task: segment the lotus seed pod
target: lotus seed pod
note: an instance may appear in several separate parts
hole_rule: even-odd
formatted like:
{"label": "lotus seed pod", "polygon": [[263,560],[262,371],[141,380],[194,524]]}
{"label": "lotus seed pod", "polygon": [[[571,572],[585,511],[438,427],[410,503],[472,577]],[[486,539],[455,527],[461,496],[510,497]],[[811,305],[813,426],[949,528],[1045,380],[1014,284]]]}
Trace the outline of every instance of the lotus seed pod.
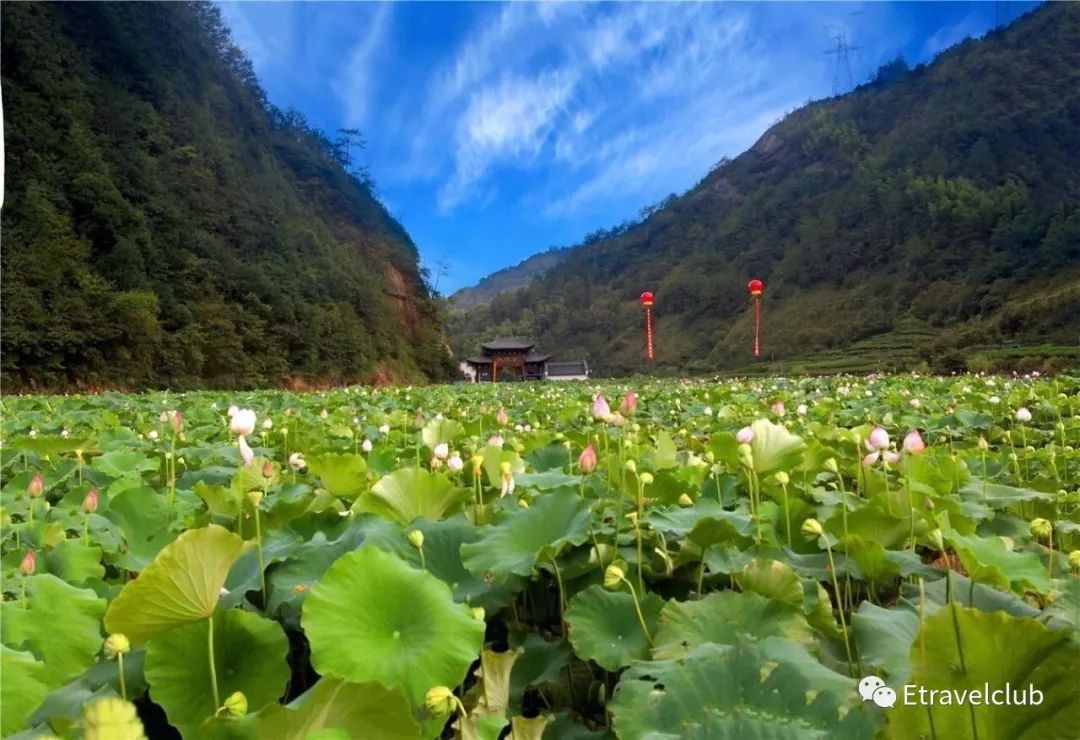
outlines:
{"label": "lotus seed pod", "polygon": [[424,540],[424,535],[422,531],[418,530],[411,530],[407,536],[408,540],[413,547],[420,550],[423,546]]}
{"label": "lotus seed pod", "polygon": [[631,473],[635,473],[636,475],[637,469],[635,460],[627,460],[624,465],[625,470]]}
{"label": "lotus seed pod", "polygon": [[684,507],[689,507],[694,505],[694,501],[689,495],[684,493],[679,496],[678,502],[679,506]]}
{"label": "lotus seed pod", "polygon": [[119,656],[126,654],[130,651],[131,647],[129,639],[123,633],[113,633],[104,641],[104,653],[108,659],[115,659]]}
{"label": "lotus seed pod", "polygon": [[252,490],[247,493],[248,500],[254,509],[258,508],[262,500],[264,495],[261,490]]}
{"label": "lotus seed pod", "polygon": [[825,533],[822,524],[815,518],[809,518],[802,524],[801,531],[804,537],[808,539],[813,539],[821,536]]}
{"label": "lotus seed pod", "polygon": [[1030,522],[1029,529],[1032,535],[1033,536],[1040,539],[1045,539],[1050,537],[1052,533],[1052,525],[1046,518],[1036,518]]}
{"label": "lotus seed pod", "polygon": [[640,476],[640,480],[643,485],[649,485],[653,483],[654,479],[653,475],[647,472],[643,472]]}
{"label": "lotus seed pod", "polygon": [[425,696],[425,704],[429,711],[438,716],[446,715],[453,711],[455,704],[455,698],[451,689],[445,686],[437,686],[428,690]]}
{"label": "lotus seed pod", "polygon": [[603,584],[604,588],[611,590],[617,588],[625,578],[625,572],[618,564],[613,563],[605,569]]}
{"label": "lotus seed pod", "polygon": [[245,695],[241,692],[237,691],[227,697],[221,709],[226,716],[233,717],[242,717],[246,715],[248,711],[248,701]]}
{"label": "lotus seed pod", "polygon": [[781,471],[776,473],[774,477],[778,484],[782,486],[787,486],[790,481],[789,475],[785,471]]}

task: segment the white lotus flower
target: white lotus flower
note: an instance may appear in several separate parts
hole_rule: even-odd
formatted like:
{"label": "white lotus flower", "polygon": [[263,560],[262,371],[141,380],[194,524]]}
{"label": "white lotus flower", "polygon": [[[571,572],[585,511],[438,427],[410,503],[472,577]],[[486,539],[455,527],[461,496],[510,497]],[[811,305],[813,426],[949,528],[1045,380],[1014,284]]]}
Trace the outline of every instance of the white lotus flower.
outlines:
{"label": "white lotus flower", "polygon": [[1016,411],[1015,416],[1018,421],[1022,423],[1029,423],[1032,419],[1032,415],[1030,411],[1025,407],[1021,407]]}
{"label": "white lotus flower", "polygon": [[798,415],[803,416],[807,414],[808,410],[808,406],[805,404],[799,404],[796,409]]}
{"label": "white lotus flower", "polygon": [[235,405],[230,405],[227,410],[227,415],[230,419],[239,411],[239,407]]}
{"label": "white lotus flower", "polygon": [[254,460],[255,456],[254,452],[247,442],[245,436],[240,435],[238,441],[239,450],[244,466],[251,466]]}
{"label": "white lotus flower", "polygon": [[152,441],[157,441],[159,437],[158,431],[154,430],[148,431],[147,437]]}
{"label": "white lotus flower", "polygon": [[253,435],[257,419],[255,412],[250,409],[239,409],[230,417],[230,431],[234,434],[241,436]]}
{"label": "white lotus flower", "polygon": [[445,460],[449,454],[449,449],[448,444],[444,442],[436,445],[433,450],[434,457],[440,460]]}
{"label": "white lotus flower", "polygon": [[263,421],[262,426],[263,430],[268,430],[272,429],[273,425],[272,420],[268,417]]}
{"label": "white lotus flower", "polygon": [[390,426],[387,424],[382,424],[378,429],[379,433],[384,436],[388,435],[390,431]]}
{"label": "white lotus flower", "polygon": [[298,471],[302,469],[306,466],[306,463],[301,452],[294,452],[289,457],[288,461],[290,466],[294,471]]}
{"label": "white lotus flower", "polygon": [[365,438],[361,444],[361,448],[365,453],[369,453],[373,450],[373,445],[370,439]]}

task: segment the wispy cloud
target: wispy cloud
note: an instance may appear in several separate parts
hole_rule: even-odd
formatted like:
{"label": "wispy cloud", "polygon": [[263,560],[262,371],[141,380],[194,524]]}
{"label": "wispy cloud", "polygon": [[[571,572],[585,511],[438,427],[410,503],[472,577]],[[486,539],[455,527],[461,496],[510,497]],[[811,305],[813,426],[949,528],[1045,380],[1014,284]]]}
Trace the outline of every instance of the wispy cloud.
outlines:
{"label": "wispy cloud", "polygon": [[380,78],[375,65],[389,35],[391,23],[392,5],[384,2],[373,5],[374,9],[369,15],[367,26],[350,51],[343,75],[337,82],[336,87],[344,109],[344,122],[349,126],[361,126],[367,122],[367,116],[374,94],[374,86]]}

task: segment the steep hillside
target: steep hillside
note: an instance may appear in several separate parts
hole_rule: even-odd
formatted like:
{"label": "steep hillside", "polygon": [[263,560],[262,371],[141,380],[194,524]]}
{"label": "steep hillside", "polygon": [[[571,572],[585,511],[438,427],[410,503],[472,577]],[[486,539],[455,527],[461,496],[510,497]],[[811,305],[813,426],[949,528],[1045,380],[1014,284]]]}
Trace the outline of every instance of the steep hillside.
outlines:
{"label": "steep hillside", "polygon": [[366,172],[346,169],[352,154],[292,111],[284,112],[269,105],[245,56],[232,42],[216,8],[206,3],[4,3],[2,7],[2,76],[7,176],[2,221],[2,365],[5,390],[36,387],[233,387],[300,382],[330,382],[386,376],[415,379],[441,377],[448,365],[440,318],[417,264],[417,251],[407,234],[372,195]]}
{"label": "steep hillside", "polygon": [[941,370],[993,364],[1010,356],[1056,356],[1049,365],[1074,364],[1080,317],[1080,5],[1055,2],[978,41],[968,41],[939,56],[935,63],[910,70],[901,61],[882,68],[876,80],[845,96],[807,105],[773,127],[746,153],[716,168],[692,189],[620,235],[573,251],[529,286],[452,318],[454,350],[471,350],[480,337],[508,334],[533,337],[549,351],[586,355],[598,372],[619,374],[643,369],[639,291],[656,292],[658,372],[747,369],[751,364],[751,317],[744,285],[752,275],[766,280],[763,355],[782,368],[816,370],[930,366]]}

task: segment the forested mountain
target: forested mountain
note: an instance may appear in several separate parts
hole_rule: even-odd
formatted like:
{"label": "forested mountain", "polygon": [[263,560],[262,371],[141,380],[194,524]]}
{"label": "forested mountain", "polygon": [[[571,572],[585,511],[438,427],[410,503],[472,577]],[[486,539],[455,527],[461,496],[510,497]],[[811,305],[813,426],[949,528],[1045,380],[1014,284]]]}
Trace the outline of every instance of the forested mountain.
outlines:
{"label": "forested mountain", "polygon": [[417,251],[406,232],[374,197],[365,171],[354,167],[356,131],[334,139],[312,128],[298,112],[278,110],[267,101],[248,60],[232,42],[215,6],[199,3],[3,3],[2,8],[2,79],[7,178],[2,216],[2,366],[5,391],[31,387],[235,387],[296,382],[332,382],[374,377],[417,379],[443,377],[449,362],[437,307],[418,265]]}
{"label": "forested mountain", "polygon": [[454,306],[460,310],[488,302],[502,293],[526,286],[535,278],[543,275],[552,267],[560,262],[569,252],[569,248],[553,248],[546,251],[533,255],[514,266],[497,271],[480,280],[476,285],[458,290],[451,297]]}
{"label": "forested mountain", "polygon": [[763,354],[790,370],[866,369],[926,365],[939,370],[989,367],[1019,355],[1050,356],[1049,367],[1076,364],[1080,320],[1080,4],[1049,3],[1010,26],[956,46],[929,64],[910,70],[901,59],[881,69],[875,79],[845,96],[808,104],[774,126],[747,152],[714,168],[694,187],[615,236],[574,249],[528,286],[456,314],[450,323],[455,352],[471,352],[482,338],[511,334],[533,338],[547,350],[570,356],[584,354],[601,373],[626,373],[643,368],[642,316],[636,298],[645,288],[656,292],[657,371],[739,370],[751,366],[751,314],[745,286],[750,276],[765,279]]}

